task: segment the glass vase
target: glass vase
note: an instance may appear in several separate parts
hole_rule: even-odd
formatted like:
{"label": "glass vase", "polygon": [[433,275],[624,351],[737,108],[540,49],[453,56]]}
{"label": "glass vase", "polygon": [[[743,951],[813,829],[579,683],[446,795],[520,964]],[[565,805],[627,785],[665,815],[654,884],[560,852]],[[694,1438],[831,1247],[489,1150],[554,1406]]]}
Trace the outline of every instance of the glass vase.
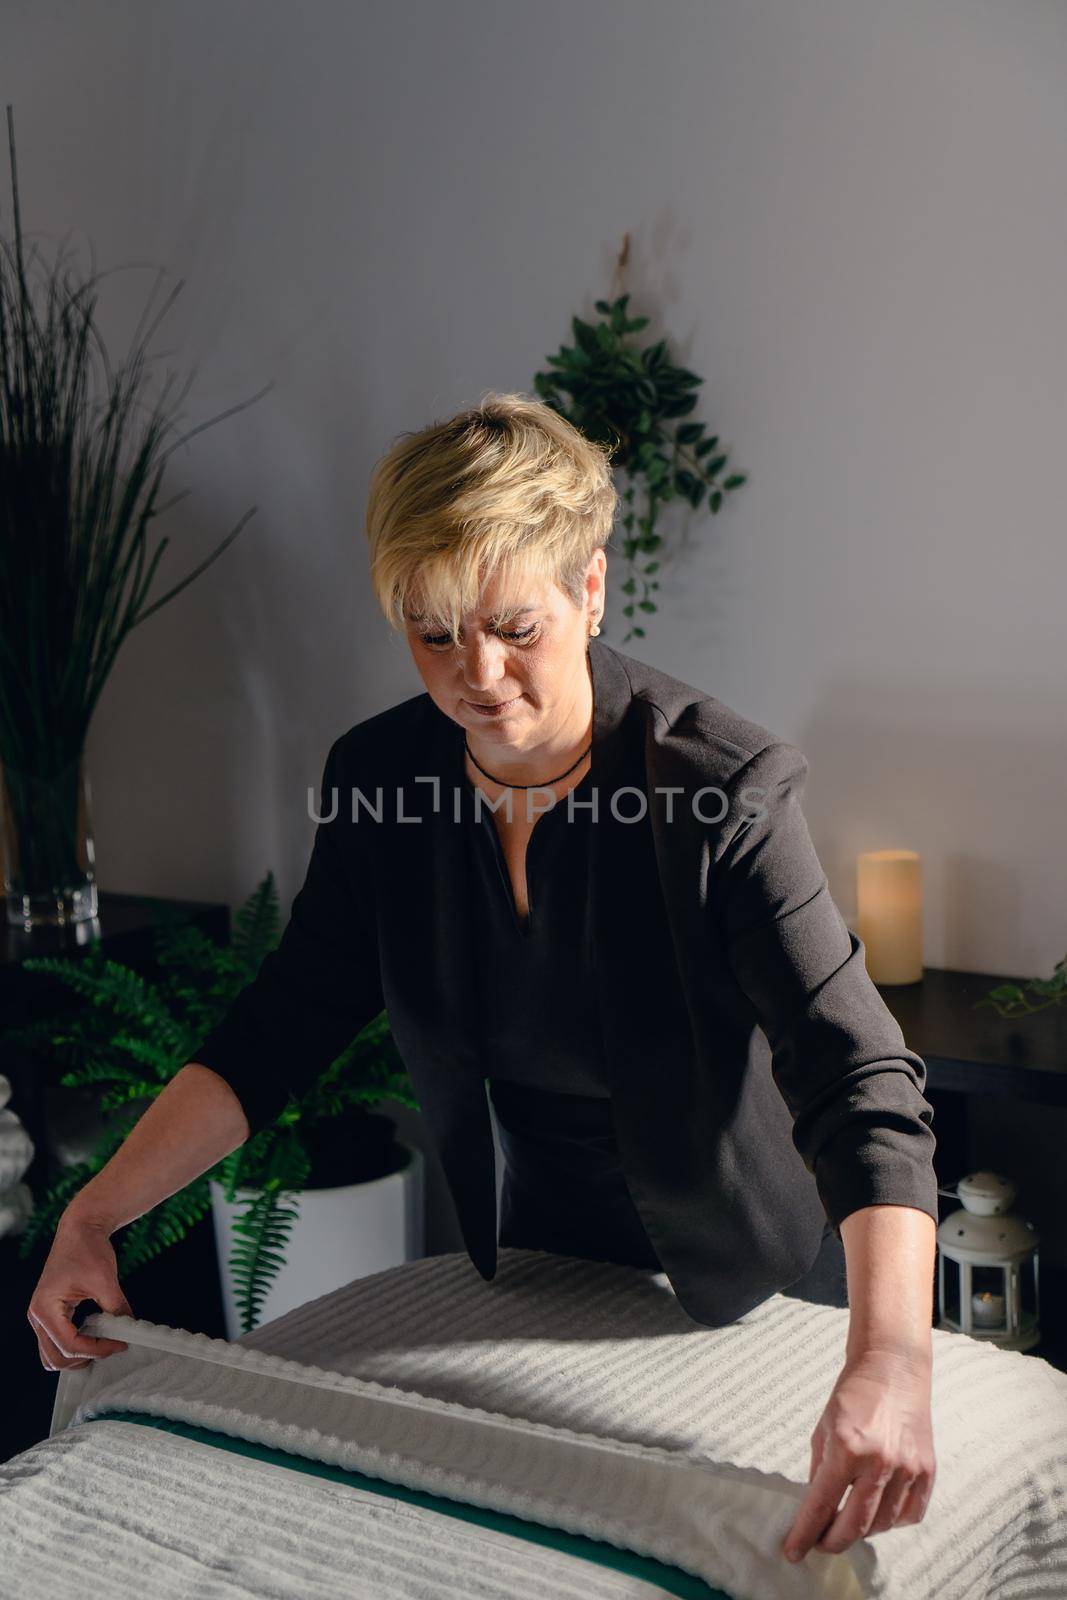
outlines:
{"label": "glass vase", "polygon": [[95,857],[91,829],[91,793],[83,753],[54,775],[42,776],[22,771],[6,763],[0,770],[0,843],[8,924],[25,929],[82,922],[98,915]]}

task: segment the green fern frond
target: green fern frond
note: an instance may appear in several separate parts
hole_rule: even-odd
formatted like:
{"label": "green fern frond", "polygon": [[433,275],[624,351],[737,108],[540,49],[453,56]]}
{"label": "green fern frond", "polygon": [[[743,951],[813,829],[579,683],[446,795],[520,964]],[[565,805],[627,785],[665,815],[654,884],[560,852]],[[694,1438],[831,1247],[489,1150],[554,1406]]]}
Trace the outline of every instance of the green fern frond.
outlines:
{"label": "green fern frond", "polygon": [[250,898],[234,915],[231,948],[251,977],[257,973],[264,957],[279,941],[280,913],[273,872],[269,870]]}
{"label": "green fern frond", "polygon": [[[180,1031],[154,985],[135,972],[110,959],[99,957],[92,958],[88,955],[80,963],[64,957],[46,957],[28,958],[22,963],[26,969],[51,974],[97,1007],[106,1007],[118,1014],[137,1021],[157,1031],[160,1038],[169,1042],[175,1050],[181,1047]],[[98,950],[100,946],[89,946],[90,950]]]}
{"label": "green fern frond", "polygon": [[225,949],[203,930],[188,923],[168,931],[165,936],[158,936],[156,943],[156,957],[161,967],[174,968],[185,968],[192,972],[211,971],[219,957],[225,955]]}
{"label": "green fern frond", "polygon": [[210,945],[204,949],[193,948],[181,955],[172,968],[164,968],[159,982],[168,1001],[226,1001],[238,992],[247,980],[244,963],[230,951],[221,947]]}
{"label": "green fern frond", "polygon": [[[157,1097],[162,1091],[163,1085],[143,1080],[123,1085],[106,1092],[100,1096],[99,1103],[102,1111],[112,1111],[134,1103],[149,1102]],[[142,1114],[148,1105],[141,1105],[138,1115]]]}
{"label": "green fern frond", "polygon": [[273,1123],[259,1130],[220,1161],[207,1175],[222,1184],[226,1200],[234,1202],[237,1189],[244,1187],[258,1187],[264,1176],[274,1170],[274,1146],[288,1137],[293,1115],[287,1110]]}
{"label": "green fern frond", "polygon": [[228,1201],[234,1201],[236,1189],[243,1186],[243,1168],[246,1160],[247,1142],[246,1145],[237,1147],[219,1162],[209,1175],[222,1186],[225,1197]]}
{"label": "green fern frond", "polygon": [[121,1030],[112,1037],[111,1044],[114,1049],[123,1051],[141,1065],[149,1068],[160,1081],[167,1081],[189,1060],[188,1051],[193,1043],[186,1032],[186,1042],[181,1049],[176,1051],[159,1044],[154,1037],[144,1038]]}
{"label": "green fern frond", "polygon": [[42,1044],[51,1046],[66,1042],[59,1023],[52,1017],[46,1017],[27,1024],[6,1029],[0,1031],[0,1038],[11,1044],[18,1044],[31,1049]]}
{"label": "green fern frond", "polygon": [[140,1076],[113,1059],[101,1058],[94,1054],[84,1056],[78,1066],[63,1074],[59,1081],[65,1087],[78,1088],[108,1083],[122,1082],[127,1083],[140,1082]]}
{"label": "green fern frond", "polygon": [[285,1262],[285,1248],[299,1213],[298,1205],[286,1204],[282,1198],[286,1193],[297,1195],[302,1191],[310,1174],[310,1160],[302,1144],[293,1136],[278,1142],[271,1154],[270,1171],[259,1191],[233,1223],[235,1239],[230,1258],[230,1267],[243,1332],[250,1332],[258,1321],[269,1288]]}

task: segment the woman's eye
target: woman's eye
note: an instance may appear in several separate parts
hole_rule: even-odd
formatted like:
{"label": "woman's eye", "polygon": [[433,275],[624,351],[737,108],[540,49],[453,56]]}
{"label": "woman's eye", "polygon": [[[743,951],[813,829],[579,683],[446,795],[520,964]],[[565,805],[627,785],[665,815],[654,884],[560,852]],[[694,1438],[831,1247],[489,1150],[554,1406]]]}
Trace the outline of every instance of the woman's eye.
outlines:
{"label": "woman's eye", "polygon": [[[515,631],[500,630],[500,636],[511,642],[520,642],[532,637],[537,630],[536,622],[523,629]],[[420,637],[422,643],[430,647],[439,648],[452,645],[453,641],[451,635],[447,634],[429,635],[423,633]]]}

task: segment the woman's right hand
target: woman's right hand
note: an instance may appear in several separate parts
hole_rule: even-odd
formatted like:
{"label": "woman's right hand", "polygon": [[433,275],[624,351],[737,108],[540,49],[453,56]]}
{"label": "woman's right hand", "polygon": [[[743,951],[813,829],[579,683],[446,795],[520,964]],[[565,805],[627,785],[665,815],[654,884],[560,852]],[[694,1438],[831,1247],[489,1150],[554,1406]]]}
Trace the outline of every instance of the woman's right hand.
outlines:
{"label": "woman's right hand", "polygon": [[123,1351],[128,1347],[123,1341],[81,1334],[72,1321],[74,1310],[85,1300],[94,1300],[101,1310],[116,1315],[134,1315],[118,1282],[116,1257],[107,1229],[100,1223],[63,1214],[50,1251],[28,1307],[27,1317],[37,1336],[40,1358],[45,1368],[52,1371],[84,1367],[90,1360]]}

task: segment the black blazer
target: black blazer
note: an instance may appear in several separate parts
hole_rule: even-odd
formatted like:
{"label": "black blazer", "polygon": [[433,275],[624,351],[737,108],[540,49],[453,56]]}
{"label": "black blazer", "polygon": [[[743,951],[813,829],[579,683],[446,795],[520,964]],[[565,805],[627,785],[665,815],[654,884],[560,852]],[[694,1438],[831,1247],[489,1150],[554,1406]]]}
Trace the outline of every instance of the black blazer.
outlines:
{"label": "black blazer", "polygon": [[[634,1202],[683,1308],[699,1323],[725,1325],[800,1277],[815,1261],[826,1227],[865,1205],[900,1203],[938,1217],[931,1106],[924,1096],[926,1072],[866,971],[863,946],[834,905],[799,803],[808,765],[800,751],[696,688],[591,638],[594,713],[591,775],[599,808],[590,831],[588,883],[595,933],[595,990],[621,1155]],[[423,692],[358,724],[335,741],[325,762],[311,862],[278,947],[191,1058],[223,1075],[241,1100],[253,1132],[271,1122],[384,1007],[447,1176],[470,1258],[486,1280],[496,1267],[496,1192],[492,1133],[464,941],[470,936],[461,833],[453,808],[463,777],[463,730]]]}

